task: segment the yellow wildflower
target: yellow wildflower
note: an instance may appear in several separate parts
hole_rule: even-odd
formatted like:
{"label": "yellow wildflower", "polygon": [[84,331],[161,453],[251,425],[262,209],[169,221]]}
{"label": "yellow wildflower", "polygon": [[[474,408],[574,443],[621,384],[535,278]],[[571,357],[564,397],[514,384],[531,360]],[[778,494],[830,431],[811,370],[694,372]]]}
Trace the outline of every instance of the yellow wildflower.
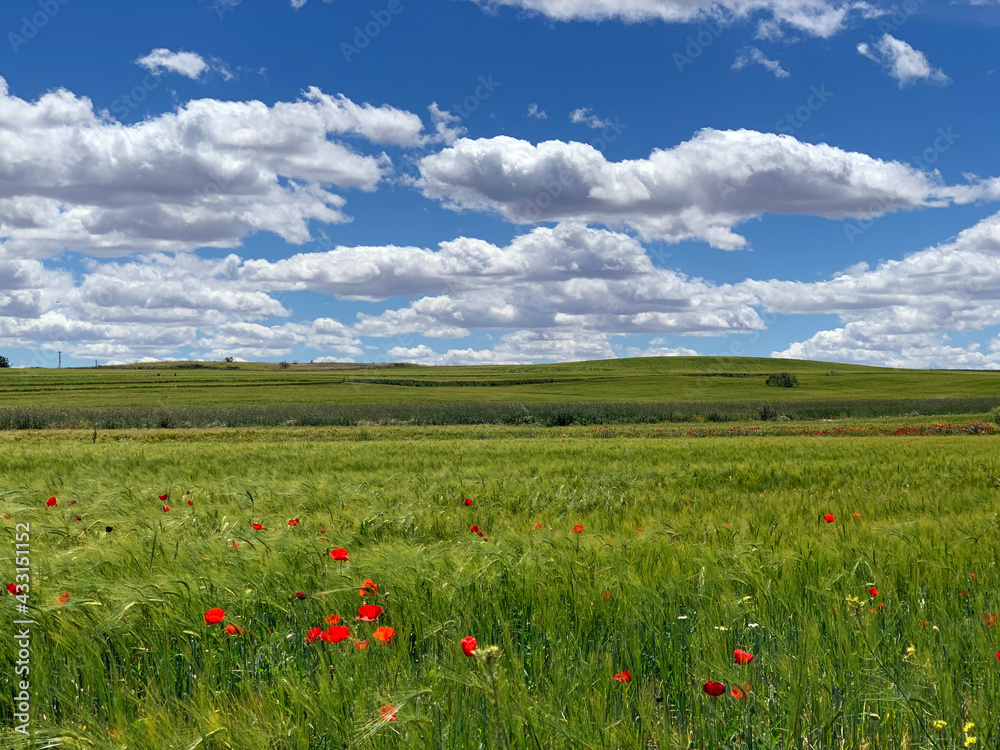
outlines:
{"label": "yellow wildflower", "polygon": [[977,743],[977,738],[973,736],[967,736],[964,741],[964,745],[966,748],[971,747]]}
{"label": "yellow wildflower", "polygon": [[939,730],[943,729],[947,726],[947,722],[943,720],[934,720],[933,725],[934,729]]}
{"label": "yellow wildflower", "polygon": [[974,727],[975,726],[973,722],[967,722],[963,727],[963,733],[967,733],[971,732]]}

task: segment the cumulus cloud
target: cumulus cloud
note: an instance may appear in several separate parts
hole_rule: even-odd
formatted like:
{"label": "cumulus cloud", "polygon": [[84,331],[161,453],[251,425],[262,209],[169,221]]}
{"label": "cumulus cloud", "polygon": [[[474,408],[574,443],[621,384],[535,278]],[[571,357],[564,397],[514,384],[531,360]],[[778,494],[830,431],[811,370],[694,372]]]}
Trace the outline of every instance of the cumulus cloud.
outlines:
{"label": "cumulus cloud", "polygon": [[713,334],[757,330],[764,325],[749,304],[754,298],[727,285],[717,285],[654,266],[640,243],[625,235],[569,223],[550,228],[538,228],[503,247],[466,237],[442,243],[437,250],[409,247],[375,247],[339,248],[321,253],[303,253],[279,261],[246,261],[239,276],[254,287],[315,292],[363,299],[416,298],[405,307],[389,309],[378,315],[360,314],[354,329],[360,336],[383,337],[417,333],[433,338],[456,338],[469,335],[472,329],[555,329],[609,333],[660,333]]}
{"label": "cumulus cloud", "polygon": [[611,163],[594,147],[578,142],[547,141],[537,145],[507,136],[473,140],[464,139],[420,161],[420,186],[426,196],[438,199],[450,208],[494,211],[516,224],[570,220],[632,228],[646,241],[699,239],[719,248],[734,250],[746,247],[746,240],[732,228],[761,214],[803,214],[834,218],[875,216],[894,211],[1000,197],[1000,181],[975,182],[960,186],[945,186],[937,173],[925,172],[900,162],[886,161],[824,144],[808,144],[789,136],[745,130],[725,131],[706,129],[673,148],[653,151],[648,158]]}
{"label": "cumulus cloud", "polygon": [[783,26],[814,36],[827,38],[842,30],[853,17],[872,17],[880,14],[879,10],[866,2],[845,0],[472,0],[480,5],[491,8],[505,6],[536,12],[560,21],[586,20],[595,21],[615,19],[627,22],[660,21],[670,23],[697,23],[710,21],[728,23],[756,18],[772,37],[779,35]]}
{"label": "cumulus cloud", "polygon": [[534,103],[529,105],[527,116],[537,119],[544,120],[548,118],[547,113],[543,110],[540,109],[538,104]]}
{"label": "cumulus cloud", "polygon": [[590,107],[574,109],[570,114],[570,121],[575,124],[585,124],[592,129],[604,129],[608,127],[610,123],[608,120],[602,119],[593,114]]}
{"label": "cumulus cloud", "polygon": [[791,75],[782,67],[778,61],[767,58],[760,49],[753,47],[744,47],[738,54],[732,66],[733,70],[740,70],[751,64],[758,64],[762,66],[779,79],[787,78]]}
{"label": "cumulus cloud", "polygon": [[298,101],[266,105],[257,101],[192,100],[175,111],[123,126],[106,112],[95,112],[90,100],[59,88],[30,103],[11,95],[0,77],[0,237],[8,254],[41,258],[66,249],[94,254],[185,250],[204,246],[233,247],[252,232],[273,232],[292,244],[310,239],[309,222],[346,222],[345,199],[331,188],[374,190],[392,167],[385,154],[366,155],[335,139],[350,135],[380,145],[418,146],[429,141],[418,115],[391,107],[362,104],[309,87]]}
{"label": "cumulus cloud", "polygon": [[539,362],[565,362],[616,358],[606,335],[590,333],[546,332],[523,330],[506,334],[501,337],[501,343],[491,349],[450,349],[440,354],[424,344],[414,347],[393,347],[386,352],[392,360],[427,365],[523,364]]}
{"label": "cumulus cloud", "polygon": [[843,326],[818,332],[804,341],[793,343],[787,349],[774,352],[774,356],[917,367],[1000,367],[1000,352],[995,345],[987,353],[975,342],[961,348],[950,341],[955,334],[968,335],[1000,325],[1000,213],[960,233],[954,240],[869,269],[865,263],[854,266],[828,280],[810,283],[783,281],[747,281],[738,286],[758,298],[770,310],[784,314],[837,314]]}
{"label": "cumulus cloud", "polygon": [[174,52],[164,48],[158,48],[146,55],[137,59],[136,63],[156,75],[168,72],[176,73],[194,80],[198,79],[209,67],[208,63],[197,53],[185,51]]}
{"label": "cumulus cloud", "polygon": [[932,66],[925,55],[908,44],[886,33],[873,46],[863,42],[856,47],[859,53],[883,66],[891,77],[897,80],[900,88],[922,81],[944,85],[950,83],[951,79],[941,70]]}

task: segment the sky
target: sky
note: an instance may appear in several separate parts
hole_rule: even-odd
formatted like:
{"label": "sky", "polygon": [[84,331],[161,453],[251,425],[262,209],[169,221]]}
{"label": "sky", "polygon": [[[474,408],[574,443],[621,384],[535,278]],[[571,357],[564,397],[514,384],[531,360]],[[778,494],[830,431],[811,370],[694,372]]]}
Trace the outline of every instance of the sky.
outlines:
{"label": "sky", "polygon": [[924,368],[1000,368],[1000,0],[267,0],[5,0],[0,9],[0,350],[14,366],[70,366],[182,359],[449,364],[534,363],[638,356],[739,355]]}

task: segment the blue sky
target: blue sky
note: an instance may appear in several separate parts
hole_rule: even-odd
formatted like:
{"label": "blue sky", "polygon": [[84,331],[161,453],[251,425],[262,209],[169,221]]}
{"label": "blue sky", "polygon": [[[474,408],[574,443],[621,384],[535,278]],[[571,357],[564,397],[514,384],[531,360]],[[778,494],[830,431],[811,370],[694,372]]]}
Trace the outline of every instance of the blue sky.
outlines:
{"label": "blue sky", "polygon": [[176,2],[9,0],[0,14],[0,351],[16,365],[86,364],[161,359],[408,361],[430,364],[537,362],[644,355],[741,354],[916,367],[1000,368],[1000,146],[997,141],[1000,3],[924,0],[899,5],[847,0],[337,0],[180,0]]}

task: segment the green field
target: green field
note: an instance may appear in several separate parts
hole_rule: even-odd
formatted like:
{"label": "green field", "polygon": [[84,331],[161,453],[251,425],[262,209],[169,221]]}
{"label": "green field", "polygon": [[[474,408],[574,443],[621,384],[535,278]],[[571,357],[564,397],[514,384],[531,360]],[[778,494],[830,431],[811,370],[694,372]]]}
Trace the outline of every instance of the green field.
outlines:
{"label": "green field", "polygon": [[[681,357],[628,359],[546,365],[459,367],[400,366],[368,368],[356,366],[293,365],[283,370],[276,365],[176,363],[117,368],[0,370],[0,407],[112,407],[127,403],[132,406],[181,407],[286,404],[437,404],[459,402],[578,403],[601,402],[672,402],[676,403],[838,401],[862,399],[941,398],[993,398],[1000,404],[1000,372],[973,371],[903,370],[791,360],[721,357]],[[783,371],[795,373],[801,386],[793,389],[765,387],[766,375]]]}
{"label": "green field", "polygon": [[[952,437],[591,439],[588,431],[480,426],[210,431],[0,433],[0,502],[4,511],[0,574],[5,585],[14,579],[15,524],[30,524],[32,747],[129,748],[939,748],[1000,747],[1000,641],[991,616],[998,612],[1000,455],[993,435]],[[5,636],[0,713],[4,727],[14,726],[12,671],[17,645]],[[305,643],[305,635],[336,613],[359,643]],[[385,610],[375,623],[354,620],[365,601]],[[372,636],[377,625],[395,629],[391,641],[381,646]],[[467,658],[459,642],[475,636],[480,654]],[[707,680],[726,685],[719,698],[702,691]],[[225,609],[224,622],[206,625],[205,612]],[[4,593],[5,618],[13,620],[16,598]],[[358,596],[366,578],[378,585],[377,595]],[[755,655],[748,665],[734,663],[735,648]],[[17,733],[4,731],[0,743],[19,748]],[[346,548],[350,561],[334,562],[329,551]]]}

